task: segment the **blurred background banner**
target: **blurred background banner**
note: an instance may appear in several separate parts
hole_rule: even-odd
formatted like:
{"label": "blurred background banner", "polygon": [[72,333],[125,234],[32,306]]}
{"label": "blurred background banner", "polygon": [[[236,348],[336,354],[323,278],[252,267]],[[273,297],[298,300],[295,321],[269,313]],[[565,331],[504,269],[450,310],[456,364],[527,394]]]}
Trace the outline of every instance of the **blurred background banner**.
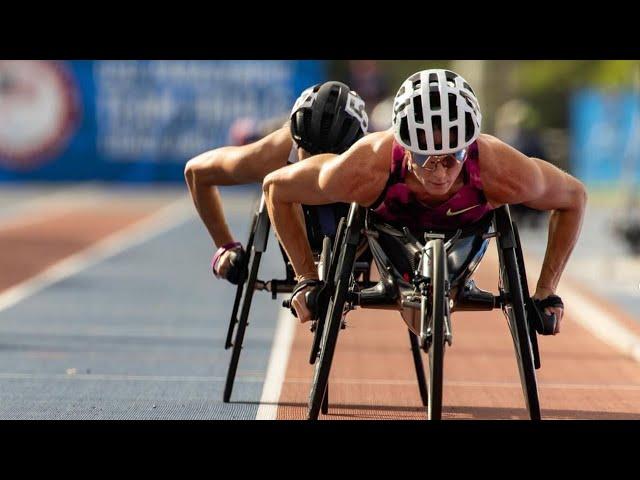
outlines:
{"label": "blurred background banner", "polygon": [[637,190],[640,162],[640,61],[589,60],[579,61],[473,60],[469,61],[423,60],[334,60],[318,61],[286,60],[189,60],[0,61],[0,181],[68,181],[183,182],[184,163],[197,154],[225,145],[241,145],[255,140],[284,124],[294,99],[308,86],[330,79],[346,82],[364,99],[370,120],[369,131],[389,129],[394,94],[406,76],[426,68],[449,68],[463,75],[474,87],[483,109],[483,131],[498,137],[530,156],[542,158],[573,174],[591,188],[604,190],[608,195]]}
{"label": "blurred background banner", "polygon": [[284,121],[297,95],[305,88],[326,79],[325,62],[264,60],[246,61],[191,61],[181,60],[159,61],[0,61],[0,181],[25,180],[75,181],[90,180],[136,182],[182,182],[185,161],[204,151],[234,142],[233,133],[247,134],[247,129],[269,120]]}
{"label": "blurred background banner", "polygon": [[639,181],[637,159],[640,155],[640,98],[637,92],[630,91],[615,93],[607,93],[591,90],[583,90],[574,95],[571,104],[571,136],[572,140],[571,161],[575,175],[590,187],[612,187],[617,183],[633,183]]}

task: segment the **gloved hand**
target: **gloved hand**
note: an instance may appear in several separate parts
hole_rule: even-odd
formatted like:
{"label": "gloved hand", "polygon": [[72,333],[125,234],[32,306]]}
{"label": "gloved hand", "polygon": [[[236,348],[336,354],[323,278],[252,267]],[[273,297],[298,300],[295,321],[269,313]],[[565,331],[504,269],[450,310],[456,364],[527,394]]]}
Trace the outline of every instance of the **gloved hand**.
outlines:
{"label": "gloved hand", "polygon": [[283,307],[290,308],[293,315],[301,320],[301,324],[311,320],[316,320],[318,301],[318,296],[321,295],[325,285],[322,281],[315,279],[308,279],[299,282],[294,288],[292,292],[291,297],[283,302]]}
{"label": "gloved hand", "polygon": [[222,246],[216,251],[211,264],[213,274],[218,278],[223,278],[236,285],[242,281],[246,276],[246,270],[247,268],[245,259],[246,255],[241,243],[237,242],[233,242]]}
{"label": "gloved hand", "polygon": [[559,296],[552,294],[543,299],[535,298],[531,298],[532,306],[530,312],[532,316],[532,323],[537,332],[542,335],[555,335],[560,332],[560,324],[563,315],[564,307],[562,300]]}

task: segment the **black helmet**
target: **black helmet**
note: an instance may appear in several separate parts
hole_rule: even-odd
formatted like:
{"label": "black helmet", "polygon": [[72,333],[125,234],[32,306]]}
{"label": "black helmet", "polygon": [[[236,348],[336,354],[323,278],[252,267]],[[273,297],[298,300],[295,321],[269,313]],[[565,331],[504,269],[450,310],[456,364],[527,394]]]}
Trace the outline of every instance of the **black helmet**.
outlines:
{"label": "black helmet", "polygon": [[367,132],[368,122],[364,101],[345,84],[335,81],[330,81],[322,84],[318,84],[305,90],[296,101],[291,113],[290,120],[291,135],[297,145],[313,155],[323,153],[334,153],[339,154],[345,151]]}

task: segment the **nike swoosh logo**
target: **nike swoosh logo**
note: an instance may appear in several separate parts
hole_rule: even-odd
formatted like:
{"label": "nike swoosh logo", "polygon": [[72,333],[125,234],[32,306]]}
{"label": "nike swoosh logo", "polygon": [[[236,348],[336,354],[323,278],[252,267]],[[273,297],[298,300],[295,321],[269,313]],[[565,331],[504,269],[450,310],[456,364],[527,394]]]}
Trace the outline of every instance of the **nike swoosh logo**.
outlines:
{"label": "nike swoosh logo", "polygon": [[477,204],[475,206],[469,207],[465,209],[454,212],[453,213],[449,207],[448,211],[446,213],[447,216],[454,216],[463,213],[481,205]]}

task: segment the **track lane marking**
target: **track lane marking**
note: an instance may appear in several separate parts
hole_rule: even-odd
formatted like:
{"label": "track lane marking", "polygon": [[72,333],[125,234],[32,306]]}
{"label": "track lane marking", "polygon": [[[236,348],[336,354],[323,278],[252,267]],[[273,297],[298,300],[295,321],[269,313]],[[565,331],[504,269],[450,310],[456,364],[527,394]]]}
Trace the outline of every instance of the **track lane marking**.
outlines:
{"label": "track lane marking", "polygon": [[268,365],[259,407],[256,416],[256,420],[274,420],[277,418],[278,404],[286,374],[290,354],[296,330],[297,320],[287,309],[281,308],[279,313],[277,325]]}
{"label": "track lane marking", "polygon": [[122,252],[147,241],[154,237],[172,229],[185,222],[194,215],[192,207],[184,198],[180,198],[126,227],[108,235],[102,239],[79,251],[58,261],[36,275],[4,290],[0,295],[0,312],[9,308],[52,285]]}

